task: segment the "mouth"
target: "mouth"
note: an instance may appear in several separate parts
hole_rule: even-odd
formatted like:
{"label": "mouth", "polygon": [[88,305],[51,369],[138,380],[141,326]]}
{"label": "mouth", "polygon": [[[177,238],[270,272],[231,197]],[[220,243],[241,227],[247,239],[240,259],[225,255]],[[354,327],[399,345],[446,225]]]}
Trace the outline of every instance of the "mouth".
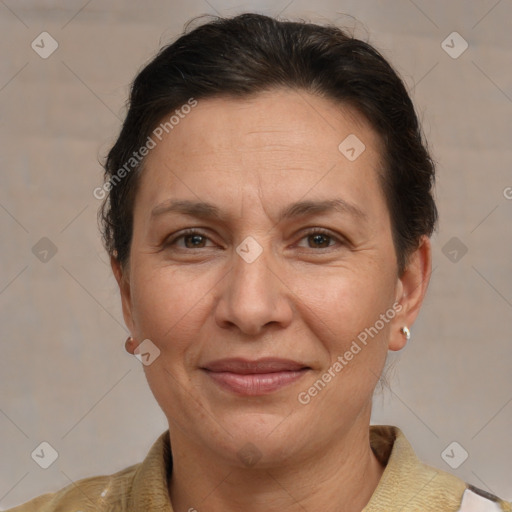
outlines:
{"label": "mouth", "polygon": [[201,367],[205,374],[224,390],[240,395],[251,396],[266,395],[277,391],[301,379],[311,368],[304,364],[292,360],[273,358],[265,358],[251,361],[239,358],[234,359],[224,359],[211,362]]}

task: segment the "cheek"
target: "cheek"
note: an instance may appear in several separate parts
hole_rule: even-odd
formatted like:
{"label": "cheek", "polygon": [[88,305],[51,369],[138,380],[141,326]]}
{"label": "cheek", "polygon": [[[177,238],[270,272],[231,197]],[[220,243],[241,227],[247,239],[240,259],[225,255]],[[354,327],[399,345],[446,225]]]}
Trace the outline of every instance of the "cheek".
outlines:
{"label": "cheek", "polygon": [[167,267],[152,267],[142,260],[134,265],[137,269],[132,275],[132,304],[137,340],[149,339],[157,346],[160,352],[159,357],[150,365],[144,367],[146,378],[154,397],[165,412],[177,415],[186,408],[188,397],[185,384],[189,379],[188,371],[199,350],[199,344],[193,341],[200,339],[199,333],[204,322],[203,314],[208,288],[201,286],[201,280],[192,278],[185,270]]}
{"label": "cheek", "polygon": [[307,279],[298,277],[296,281],[302,281],[301,287],[295,287],[297,296],[304,305],[304,314],[320,328],[326,331],[327,338],[334,345],[341,349],[364,329],[371,326],[393,305],[394,291],[394,281],[391,275],[387,275],[383,268],[379,264],[356,269],[352,268],[341,268],[331,269],[329,273],[321,272],[309,275]]}
{"label": "cheek", "polygon": [[132,283],[132,297],[133,313],[139,337],[149,338],[163,351],[178,351],[183,349],[200,325],[197,318],[200,313],[208,293],[208,287],[204,280],[196,279],[184,270],[169,267],[153,268],[146,266],[141,262],[133,276]]}
{"label": "cheek", "polygon": [[344,410],[346,415],[356,414],[371,397],[385,363],[391,322],[395,314],[393,307],[394,299],[391,283],[385,279],[377,279],[378,274],[364,273],[358,275],[347,272],[344,276],[331,279],[327,291],[320,286],[310,287],[309,301],[304,306],[303,318],[309,319],[309,327],[313,334],[317,352],[321,342],[324,355],[320,370],[304,385],[302,399],[304,394],[312,400],[317,394],[322,396],[321,400],[314,402],[312,411],[319,407],[323,410]]}

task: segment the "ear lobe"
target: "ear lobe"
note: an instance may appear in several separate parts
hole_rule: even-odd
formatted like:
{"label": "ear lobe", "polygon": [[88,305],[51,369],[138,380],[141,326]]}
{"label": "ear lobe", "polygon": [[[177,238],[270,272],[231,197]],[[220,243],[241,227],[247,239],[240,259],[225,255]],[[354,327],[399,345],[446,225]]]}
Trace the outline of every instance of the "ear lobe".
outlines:
{"label": "ear lobe", "polygon": [[392,331],[390,337],[388,349],[394,351],[401,350],[407,343],[406,335],[401,330],[402,326],[410,329],[418,314],[424,299],[430,279],[431,271],[431,244],[430,240],[427,236],[423,236],[418,247],[409,257],[407,266],[402,275],[399,277],[397,285],[397,300],[402,307],[400,311],[396,316]]}
{"label": "ear lobe", "polygon": [[135,355],[135,351],[139,344],[130,336],[126,339],[125,345],[125,349],[129,354],[134,355]]}
{"label": "ear lobe", "polygon": [[113,256],[111,256],[110,261],[112,270],[119,287],[121,299],[123,315],[126,324],[132,334],[134,331],[134,326],[132,313],[131,296],[130,284],[128,271],[124,269],[120,262]]}

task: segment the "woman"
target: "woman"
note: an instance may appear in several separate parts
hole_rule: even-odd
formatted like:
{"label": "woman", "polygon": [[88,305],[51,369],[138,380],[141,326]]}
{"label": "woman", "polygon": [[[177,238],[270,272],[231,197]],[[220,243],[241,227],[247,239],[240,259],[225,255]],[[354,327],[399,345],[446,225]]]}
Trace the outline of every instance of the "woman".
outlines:
{"label": "woman", "polygon": [[102,211],[105,243],[120,290],[125,321],[131,333],[125,348],[141,359],[151,389],[168,420],[169,428],[156,442],[145,460],[114,475],[89,478],[20,506],[15,511],[270,511],[438,511],[511,510],[511,504],[464,483],[454,476],[422,464],[397,426],[369,426],[373,391],[384,368],[387,352],[404,348],[426,292],[431,269],[431,236],[438,216],[433,198],[434,166],[424,144],[414,109],[402,81],[375,49],[333,27],[280,21],[254,13],[201,25],[161,51],[136,77],[124,126],[107,159],[105,184],[94,195],[107,198]]}

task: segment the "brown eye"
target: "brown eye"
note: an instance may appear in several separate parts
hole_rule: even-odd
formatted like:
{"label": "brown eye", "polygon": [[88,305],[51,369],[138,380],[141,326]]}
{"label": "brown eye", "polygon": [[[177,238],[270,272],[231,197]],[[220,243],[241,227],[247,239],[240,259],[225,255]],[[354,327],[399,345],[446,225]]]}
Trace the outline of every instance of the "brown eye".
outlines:
{"label": "brown eye", "polygon": [[335,243],[342,244],[341,240],[333,235],[328,231],[321,229],[316,228],[311,230],[304,235],[302,239],[307,239],[308,248],[317,249],[323,249],[327,248],[334,247]]}
{"label": "brown eye", "polygon": [[169,246],[173,246],[178,245],[176,242],[183,239],[185,246],[181,245],[178,247],[189,249],[204,248],[206,241],[210,239],[202,232],[195,230],[187,230],[171,240],[164,245]]}
{"label": "brown eye", "polygon": [[331,237],[322,233],[318,233],[313,235],[308,235],[308,241],[318,247],[319,246],[323,246],[320,248],[328,247],[329,245],[329,240]]}
{"label": "brown eye", "polygon": [[[206,239],[203,235],[199,234],[194,234],[196,235],[186,235],[182,237],[185,241],[185,245],[189,248],[191,248],[202,247]],[[187,245],[187,241],[190,241],[190,245]]]}

